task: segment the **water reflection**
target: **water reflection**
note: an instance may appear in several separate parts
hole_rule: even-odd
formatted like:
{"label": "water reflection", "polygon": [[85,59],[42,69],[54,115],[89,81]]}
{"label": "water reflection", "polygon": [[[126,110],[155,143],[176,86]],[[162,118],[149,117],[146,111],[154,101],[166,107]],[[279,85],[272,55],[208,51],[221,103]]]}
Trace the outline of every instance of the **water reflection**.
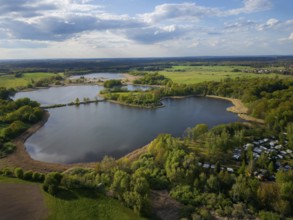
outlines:
{"label": "water reflection", "polygon": [[220,100],[201,97],[192,97],[183,99],[167,99],[163,101],[166,107],[157,109],[149,109],[133,108],[107,102],[103,102],[96,105],[84,105],[77,107],[73,106],[54,109],[49,109],[50,117],[47,123],[36,133],[29,138],[25,144],[30,155],[35,159],[43,161],[63,163],[84,162],[90,162],[102,159],[104,155],[109,155],[118,158],[130,152],[135,149],[145,145],[161,133],[169,133],[176,136],[182,135],[185,129],[200,123],[205,123],[212,126],[241,120],[236,115],[226,111],[227,107],[231,106],[231,103],[225,100]]}

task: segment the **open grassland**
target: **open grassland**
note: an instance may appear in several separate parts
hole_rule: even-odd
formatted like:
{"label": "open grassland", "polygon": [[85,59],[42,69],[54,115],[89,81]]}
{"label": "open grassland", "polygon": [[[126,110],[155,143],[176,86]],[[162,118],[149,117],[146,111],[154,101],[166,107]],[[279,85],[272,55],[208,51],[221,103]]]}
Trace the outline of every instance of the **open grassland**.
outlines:
{"label": "open grassland", "polygon": [[[65,190],[61,190],[56,197],[44,192],[41,188],[42,184],[30,182],[15,178],[4,177],[0,175],[0,185],[4,186],[0,190],[0,195],[2,190],[16,186],[17,190],[10,190],[9,194],[10,194],[11,201],[7,200],[3,202],[2,206],[5,207],[15,203],[13,199],[17,200],[16,205],[18,210],[21,210],[23,205],[24,210],[24,214],[29,215],[26,211],[28,209],[33,209],[30,204],[35,205],[34,201],[35,197],[33,196],[21,197],[21,189],[23,186],[23,190],[28,190],[28,188],[33,188],[35,196],[38,194],[45,199],[45,207],[40,207],[38,208],[48,209],[48,216],[44,219],[53,220],[75,220],[84,219],[109,220],[113,219],[130,220],[141,220],[145,219],[136,214],[130,209],[123,206],[116,200],[105,196],[105,195],[89,190],[75,190],[71,191]],[[15,215],[15,213],[7,211],[6,215]],[[20,212],[18,216],[22,216]],[[23,202],[19,200],[25,200]],[[25,219],[29,219],[29,217]]]}
{"label": "open grassland", "polygon": [[51,77],[55,75],[54,73],[41,72],[38,72],[34,73],[25,73],[21,76],[23,77],[16,77],[12,74],[6,75],[1,75],[0,78],[0,87],[12,88],[16,88],[23,87],[27,86],[28,84],[38,80]]}
{"label": "open grassland", "polygon": [[242,70],[251,71],[254,69],[253,68],[244,66],[174,66],[171,68],[158,72],[168,78],[170,78],[173,82],[177,83],[192,84],[198,83],[206,81],[219,81],[226,78],[249,77],[277,77],[275,76],[283,77],[287,77],[282,75],[274,73],[268,74],[262,74],[250,73],[242,72]]}

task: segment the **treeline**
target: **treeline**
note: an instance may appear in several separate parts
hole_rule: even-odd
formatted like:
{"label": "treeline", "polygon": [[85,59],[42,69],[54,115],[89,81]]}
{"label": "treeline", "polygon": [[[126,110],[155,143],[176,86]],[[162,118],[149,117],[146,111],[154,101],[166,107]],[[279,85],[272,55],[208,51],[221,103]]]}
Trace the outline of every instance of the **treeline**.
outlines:
{"label": "treeline", "polygon": [[265,57],[191,57],[157,58],[140,58],[118,59],[70,59],[48,60],[30,60],[8,61],[0,61],[0,72],[13,74],[18,72],[22,73],[29,72],[63,72],[67,75],[85,74],[95,72],[126,72],[134,70],[155,71],[161,70],[169,67],[173,65],[239,65],[256,67],[258,68],[274,66],[283,66],[288,67],[292,66],[293,62],[292,56],[269,56]]}
{"label": "treeline", "polygon": [[27,87],[29,88],[40,87],[47,87],[52,84],[57,85],[62,85],[64,80],[64,79],[61,75],[55,74],[57,75],[53,76],[50,77],[37,80],[31,79],[32,80],[28,83]]}
{"label": "treeline", "polygon": [[171,83],[172,81],[164,76],[157,73],[144,73],[141,78],[134,80],[133,83],[136,84],[154,85],[166,85],[167,83]]}
{"label": "treeline", "polygon": [[169,96],[196,95],[214,95],[239,99],[247,105],[249,109],[249,114],[255,117],[260,118],[265,120],[267,126],[274,131],[279,132],[283,131],[289,123],[293,121],[293,78],[287,78],[283,79],[275,78],[244,78],[226,79],[219,82],[208,82],[192,85],[167,84],[165,88],[160,89],[160,97]]}
{"label": "treeline", "polygon": [[119,102],[119,103],[133,106],[150,108],[154,108],[160,106],[162,106],[162,103],[160,101],[160,96],[155,92],[146,91],[134,92],[124,91],[126,90],[111,91],[107,90],[109,91],[103,91],[102,93],[104,98],[110,100]]}
{"label": "treeline", "polygon": [[16,92],[12,89],[8,90],[4,88],[0,88],[0,156],[5,156],[6,154],[11,152],[14,148],[10,141],[17,136],[27,129],[33,124],[41,120],[43,115],[43,110],[39,107],[39,103],[38,103],[27,98],[19,99],[15,101],[11,100],[10,97],[12,95]]}
{"label": "treeline", "polygon": [[255,117],[264,119],[268,128],[278,133],[284,130],[289,123],[293,121],[293,78],[278,79],[278,77],[274,78],[248,78],[244,77],[242,78],[230,79],[230,78],[217,82],[206,82],[192,85],[188,84],[179,84],[168,82],[164,87],[151,91],[145,92],[125,93],[127,92],[119,93],[112,92],[110,91],[104,92],[107,99],[118,101],[127,104],[132,104],[150,107],[151,106],[158,106],[161,98],[173,96],[184,96],[193,95],[200,96],[213,95],[240,99],[242,101],[246,104],[249,109],[249,114]]}
{"label": "treeline", "polygon": [[122,84],[121,80],[117,80],[114,79],[110,80],[106,80],[103,84],[104,87],[107,88],[119,87],[123,85]]}

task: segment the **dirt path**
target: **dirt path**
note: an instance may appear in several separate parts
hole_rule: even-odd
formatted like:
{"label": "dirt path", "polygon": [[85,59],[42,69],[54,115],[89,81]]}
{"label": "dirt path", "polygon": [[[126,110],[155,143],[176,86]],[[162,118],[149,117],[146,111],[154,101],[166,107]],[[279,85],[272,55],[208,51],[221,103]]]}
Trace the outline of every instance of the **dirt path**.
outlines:
{"label": "dirt path", "polygon": [[227,108],[227,111],[229,111],[233,113],[238,114],[239,117],[245,120],[252,122],[256,122],[262,124],[264,124],[264,120],[253,117],[249,115],[248,114],[248,109],[241,101],[241,100],[233,98],[228,98],[219,96],[207,95],[207,97],[221,99],[227,100],[231,102],[234,106]]}
{"label": "dirt path", "polygon": [[49,113],[45,111],[45,115],[42,120],[42,121],[34,125],[13,141],[13,142],[16,146],[16,151],[12,154],[11,154],[4,158],[0,159],[0,168],[7,167],[21,167],[25,170],[30,170],[34,171],[43,172],[59,171],[61,172],[74,166],[77,167],[95,167],[95,163],[90,163],[70,164],[66,164],[48,163],[34,160],[30,156],[26,150],[25,146],[24,144],[26,140],[46,123],[49,117]]}
{"label": "dirt path", "polygon": [[151,193],[152,208],[154,212],[160,219],[165,220],[175,220],[179,219],[179,210],[182,205],[178,202],[169,196],[168,192],[167,190],[163,190],[157,191],[153,190]]}
{"label": "dirt path", "polygon": [[46,208],[44,199],[40,188],[38,185],[28,184],[4,183],[0,183],[0,220],[37,220],[44,219],[48,212],[47,208]]}

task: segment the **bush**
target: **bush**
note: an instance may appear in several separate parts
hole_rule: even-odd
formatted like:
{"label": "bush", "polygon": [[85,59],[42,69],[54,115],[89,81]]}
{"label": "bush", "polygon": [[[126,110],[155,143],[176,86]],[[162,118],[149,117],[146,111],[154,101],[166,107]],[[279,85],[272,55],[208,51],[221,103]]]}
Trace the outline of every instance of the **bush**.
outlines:
{"label": "bush", "polygon": [[9,168],[4,168],[3,167],[2,172],[4,176],[12,177],[13,175],[13,173],[11,169]]}
{"label": "bush", "polygon": [[36,182],[43,182],[44,180],[44,176],[45,178],[44,174],[38,172],[34,172],[32,175],[32,180]]}
{"label": "bush", "polygon": [[3,147],[2,152],[6,153],[4,154],[9,154],[14,152],[16,148],[17,147],[13,144],[14,143],[8,142],[4,144]]}
{"label": "bush", "polygon": [[24,172],[22,168],[15,168],[14,171],[14,176],[20,179],[23,179],[24,177]]}
{"label": "bush", "polygon": [[263,220],[279,220],[281,219],[279,215],[275,213],[266,211],[260,211],[259,214],[260,219]]}
{"label": "bush", "polygon": [[32,177],[33,173],[30,169],[29,171],[25,171],[23,177],[23,179],[28,180],[32,180]]}
{"label": "bush", "polygon": [[54,185],[49,185],[48,188],[48,193],[52,195],[56,195],[56,194],[58,191],[58,186]]}
{"label": "bush", "polygon": [[122,86],[121,80],[108,80],[104,82],[104,87],[107,88],[112,88],[118,86]]}
{"label": "bush", "polygon": [[81,188],[82,186],[82,185],[79,179],[78,178],[78,177],[67,175],[63,177],[62,180],[62,185],[68,189],[72,189]]}
{"label": "bush", "polygon": [[53,195],[55,195],[58,191],[59,186],[61,182],[63,175],[57,172],[51,172],[46,175],[43,185],[43,189],[49,193]]}

